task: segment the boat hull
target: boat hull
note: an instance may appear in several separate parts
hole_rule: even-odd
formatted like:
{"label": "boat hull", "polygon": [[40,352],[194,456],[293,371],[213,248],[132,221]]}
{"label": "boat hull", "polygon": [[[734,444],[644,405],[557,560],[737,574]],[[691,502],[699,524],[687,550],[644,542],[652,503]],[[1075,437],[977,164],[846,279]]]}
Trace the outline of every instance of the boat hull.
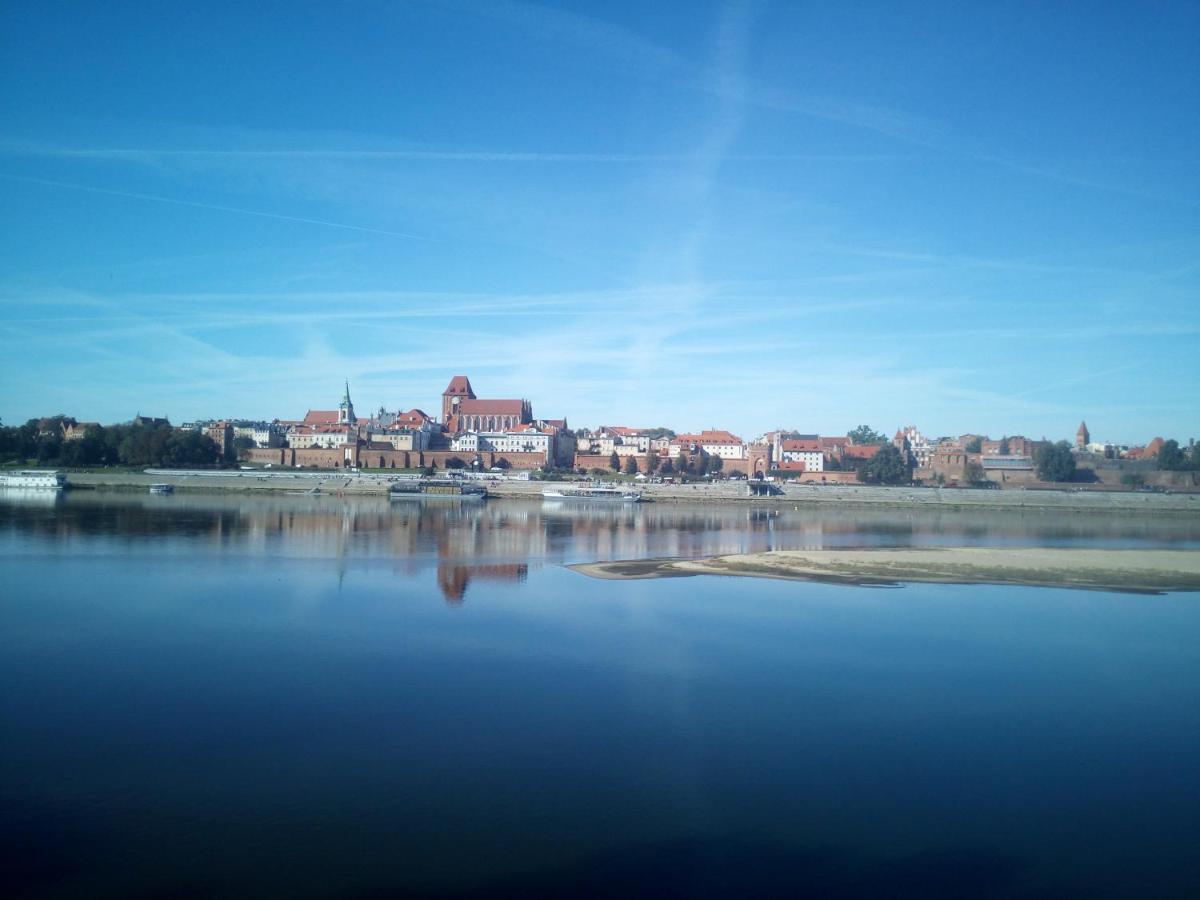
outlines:
{"label": "boat hull", "polygon": [[641,495],[634,493],[581,493],[542,491],[543,500],[610,504],[635,503],[642,502]]}
{"label": "boat hull", "polygon": [[18,471],[0,473],[0,487],[11,488],[58,491],[67,486],[67,480],[65,474],[54,470],[22,470]]}

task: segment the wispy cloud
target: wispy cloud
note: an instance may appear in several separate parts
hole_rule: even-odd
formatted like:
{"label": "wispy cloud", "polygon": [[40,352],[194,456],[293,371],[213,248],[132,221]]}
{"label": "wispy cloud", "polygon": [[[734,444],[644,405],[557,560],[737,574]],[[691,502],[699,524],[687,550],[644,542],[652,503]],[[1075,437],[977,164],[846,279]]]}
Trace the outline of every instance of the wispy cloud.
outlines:
{"label": "wispy cloud", "polygon": [[271,212],[182,199],[47,179],[0,173],[0,178],[11,181],[112,196],[128,199],[166,204],[270,219],[354,231],[382,236],[420,240],[428,239],[420,235],[359,225]]}
{"label": "wispy cloud", "polygon": [[[118,147],[85,147],[60,145],[38,141],[0,140],[0,155],[149,164],[157,164],[164,161],[209,160],[253,161],[326,160],[396,162],[526,163],[605,164],[685,163],[697,160],[698,153],[638,153],[425,149],[362,149],[327,147],[260,148],[233,146],[212,148],[166,146]],[[742,153],[726,155],[726,159],[735,162],[885,162],[912,161],[920,158],[912,154],[886,153]],[[292,134],[289,138],[295,143],[298,135]]]}

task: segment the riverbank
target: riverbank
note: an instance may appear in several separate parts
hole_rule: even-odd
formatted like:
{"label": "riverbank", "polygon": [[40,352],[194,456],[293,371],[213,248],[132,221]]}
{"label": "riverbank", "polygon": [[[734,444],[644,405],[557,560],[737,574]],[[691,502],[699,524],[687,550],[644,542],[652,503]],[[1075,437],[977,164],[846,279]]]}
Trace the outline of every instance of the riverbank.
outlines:
{"label": "riverbank", "polygon": [[619,580],[706,575],[744,576],[863,585],[889,585],[908,582],[955,584],[1000,584],[1153,593],[1168,591],[1200,591],[1200,552],[1191,550],[947,547],[910,549],[794,550],[727,555],[695,560],[634,560],[573,565],[569,568],[595,578]]}
{"label": "riverbank", "polygon": [[[745,481],[710,484],[652,484],[638,486],[646,500],[663,503],[709,503],[753,505],[757,507],[798,508],[813,504],[828,504],[845,508],[894,508],[1056,510],[1101,514],[1183,515],[1200,516],[1200,494],[1055,490],[984,490],[843,485],[782,485],[783,495],[769,497],[749,496]],[[305,471],[236,470],[176,472],[165,470],[136,472],[110,471],[70,472],[68,481],[78,488],[105,490],[147,490],[152,483],[171,483],[176,490],[213,492],[306,491],[352,495],[386,495],[396,476],[380,473],[348,473]],[[487,483],[490,496],[540,502],[542,489],[568,486],[560,482],[509,480]]]}

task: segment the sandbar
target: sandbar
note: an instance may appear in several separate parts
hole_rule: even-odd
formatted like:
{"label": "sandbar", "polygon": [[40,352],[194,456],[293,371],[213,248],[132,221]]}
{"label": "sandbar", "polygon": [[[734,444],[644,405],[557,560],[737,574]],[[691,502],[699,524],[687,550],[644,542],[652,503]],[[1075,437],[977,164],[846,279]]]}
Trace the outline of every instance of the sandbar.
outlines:
{"label": "sandbar", "polygon": [[580,564],[569,567],[588,576],[618,580],[703,575],[750,576],[859,585],[891,585],[903,583],[992,584],[1057,587],[1144,593],[1176,591],[1200,591],[1200,550],[990,547],[908,548],[768,551],[688,560],[682,559],[633,560]]}

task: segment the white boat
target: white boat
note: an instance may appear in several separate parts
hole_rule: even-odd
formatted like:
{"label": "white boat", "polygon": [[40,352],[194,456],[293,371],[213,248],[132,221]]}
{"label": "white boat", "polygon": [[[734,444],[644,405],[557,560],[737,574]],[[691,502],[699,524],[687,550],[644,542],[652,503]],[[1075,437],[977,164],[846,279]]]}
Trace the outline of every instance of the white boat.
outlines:
{"label": "white boat", "polygon": [[58,470],[40,469],[23,470],[8,471],[0,473],[0,486],[8,488],[32,488],[52,490],[60,490],[67,485],[66,474]]}
{"label": "white boat", "polygon": [[154,483],[149,486],[149,490],[151,494],[169,494],[173,492],[174,485],[167,483]]}
{"label": "white boat", "polygon": [[544,489],[542,493],[543,499],[554,500],[574,500],[604,502],[641,502],[642,496],[639,491],[619,487],[614,485],[594,484],[585,484],[561,489]]}

